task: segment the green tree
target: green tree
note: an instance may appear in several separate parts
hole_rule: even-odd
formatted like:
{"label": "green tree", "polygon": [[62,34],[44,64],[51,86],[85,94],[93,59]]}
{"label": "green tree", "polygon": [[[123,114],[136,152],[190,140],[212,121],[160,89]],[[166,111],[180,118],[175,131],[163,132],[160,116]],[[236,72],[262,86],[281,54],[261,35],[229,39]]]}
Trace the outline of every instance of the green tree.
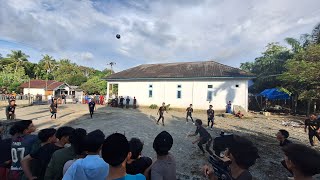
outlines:
{"label": "green tree", "polygon": [[75,85],[78,86],[82,84],[87,81],[87,78],[80,69],[79,66],[74,63],[71,63],[71,61],[67,59],[63,59],[59,61],[58,62],[58,68],[54,71],[53,75],[54,75],[56,80],[59,81],[65,82],[71,85]]}
{"label": "green tree", "polygon": [[104,95],[106,93],[107,83],[105,80],[103,80],[97,76],[95,76],[91,78],[86,82],[79,87],[84,90],[86,93],[91,94],[102,94]]}
{"label": "green tree", "polygon": [[257,58],[256,58],[254,62],[251,62],[241,63],[240,69],[250,72],[256,75],[256,78],[252,81],[254,81],[254,85],[249,90],[253,93],[259,93],[265,89],[267,88],[271,88],[281,86],[281,81],[277,79],[277,75],[278,76],[283,73],[285,69],[284,66],[285,62],[293,56],[293,54],[285,47],[281,46],[277,43],[271,43],[266,46],[267,50],[261,54],[263,55]]}
{"label": "green tree", "polygon": [[13,60],[15,64],[15,69],[14,71],[16,74],[18,67],[22,66],[23,63],[29,60],[26,59],[30,57],[24,53],[20,50],[14,51],[16,50],[12,50],[10,55],[9,53],[7,56],[7,57]]}
{"label": "green tree", "polygon": [[43,57],[39,62],[40,67],[44,70],[45,70],[45,76],[47,77],[41,77],[43,78],[52,80],[53,79],[54,79],[53,71],[56,69],[56,64],[57,64],[55,60],[54,61],[53,57],[46,54],[47,55],[42,55]]}

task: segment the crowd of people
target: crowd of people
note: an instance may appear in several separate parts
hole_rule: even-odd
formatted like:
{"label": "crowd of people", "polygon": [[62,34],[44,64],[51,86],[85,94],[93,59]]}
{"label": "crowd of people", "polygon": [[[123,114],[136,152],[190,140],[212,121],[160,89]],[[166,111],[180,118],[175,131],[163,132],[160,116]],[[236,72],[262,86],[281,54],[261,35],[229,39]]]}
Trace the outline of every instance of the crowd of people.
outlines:
{"label": "crowd of people", "polygon": [[[75,129],[68,126],[63,126],[57,129],[49,128],[40,130],[37,135],[32,134],[36,129],[31,120],[22,120],[13,124],[9,131],[12,137],[8,139],[2,139],[0,142],[0,174],[1,180],[41,179],[50,180],[85,180],[94,179],[101,180],[110,179],[122,180],[131,179],[172,180],[176,179],[176,163],[174,154],[170,152],[174,142],[173,138],[167,131],[163,131],[156,136],[153,142],[153,147],[157,158],[153,160],[142,155],[143,147],[143,143],[141,139],[135,138],[128,140],[125,135],[118,133],[114,133],[106,137],[104,133],[100,130],[95,130],[89,133],[85,129],[79,128]],[[292,175],[297,180],[306,180],[312,178],[313,175],[320,173],[320,153],[313,149],[299,144],[292,143],[289,139],[289,132],[285,130],[279,130],[276,136],[285,155],[284,159],[281,163]],[[230,174],[234,180],[250,180],[252,177],[249,168],[254,165],[259,156],[258,150],[252,142],[245,138],[234,134],[232,144],[228,146],[224,154],[224,158],[230,159]],[[214,140],[208,131],[203,127],[201,119],[195,119],[196,128],[195,133],[188,135],[192,136],[200,135],[193,143],[197,143],[204,156],[206,154],[203,148],[204,143],[210,156],[214,156],[211,147]],[[218,179],[212,167],[204,165],[202,170],[209,180],[213,180]]]}
{"label": "crowd of people", "polygon": [[[109,105],[112,107],[117,107],[122,108],[126,107],[128,109],[130,106],[130,102],[131,100],[129,96],[126,97],[126,99],[122,96],[114,96],[116,97],[112,98],[110,102],[108,102],[108,106]],[[137,107],[137,100],[135,96],[132,101],[132,106],[135,110]]]}

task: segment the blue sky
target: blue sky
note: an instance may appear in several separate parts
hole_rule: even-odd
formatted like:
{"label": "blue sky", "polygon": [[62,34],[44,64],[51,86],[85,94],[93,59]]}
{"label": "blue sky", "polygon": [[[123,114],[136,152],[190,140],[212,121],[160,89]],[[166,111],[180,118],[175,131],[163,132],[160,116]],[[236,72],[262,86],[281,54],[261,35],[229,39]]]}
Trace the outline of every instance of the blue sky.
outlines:
{"label": "blue sky", "polygon": [[[310,33],[313,27],[320,22],[320,0],[314,0],[229,0],[104,0],[62,0],[0,0],[0,52],[4,57],[12,50],[20,49],[30,56],[30,61],[35,62],[40,61],[42,53],[51,55],[56,59],[67,58],[79,64],[96,68],[101,70],[107,67],[107,63],[112,61],[117,63],[114,69],[118,71],[141,64],[150,63],[159,63],[183,61],[196,61],[213,60],[239,68],[240,62],[252,61],[264,51],[267,43],[277,41],[284,45],[283,38],[292,37],[298,38],[300,34]],[[114,38],[119,32],[121,39]]]}

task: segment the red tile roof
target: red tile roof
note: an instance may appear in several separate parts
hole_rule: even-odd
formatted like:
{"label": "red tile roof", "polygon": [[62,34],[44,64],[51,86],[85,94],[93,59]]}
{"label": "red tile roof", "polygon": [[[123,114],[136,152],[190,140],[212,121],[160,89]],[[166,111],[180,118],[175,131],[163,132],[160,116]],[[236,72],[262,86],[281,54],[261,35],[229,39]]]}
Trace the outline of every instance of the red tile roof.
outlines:
{"label": "red tile roof", "polygon": [[[44,89],[46,88],[46,84],[47,84],[47,90],[53,90],[62,85],[65,84],[65,83],[52,80],[48,80],[47,83],[46,82],[46,80],[31,80],[30,83],[30,88],[35,88]],[[26,83],[21,84],[20,87],[23,88],[28,88],[29,86],[29,82],[24,82]]]}

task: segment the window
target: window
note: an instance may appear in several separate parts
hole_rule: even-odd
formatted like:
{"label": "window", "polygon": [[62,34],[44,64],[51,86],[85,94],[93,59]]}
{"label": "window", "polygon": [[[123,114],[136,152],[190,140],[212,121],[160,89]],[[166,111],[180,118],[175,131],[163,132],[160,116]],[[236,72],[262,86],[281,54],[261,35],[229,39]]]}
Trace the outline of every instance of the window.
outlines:
{"label": "window", "polygon": [[177,93],[177,98],[180,99],[181,99],[181,90],[178,90]]}
{"label": "window", "polygon": [[237,88],[239,88],[239,85],[237,84],[234,86]]}
{"label": "window", "polygon": [[153,91],[151,90],[149,90],[149,98],[152,98],[153,94]]}
{"label": "window", "polygon": [[213,86],[214,85],[208,85],[207,96],[207,101],[211,102],[213,98],[213,94],[212,96],[213,92],[213,88],[212,90]]}

